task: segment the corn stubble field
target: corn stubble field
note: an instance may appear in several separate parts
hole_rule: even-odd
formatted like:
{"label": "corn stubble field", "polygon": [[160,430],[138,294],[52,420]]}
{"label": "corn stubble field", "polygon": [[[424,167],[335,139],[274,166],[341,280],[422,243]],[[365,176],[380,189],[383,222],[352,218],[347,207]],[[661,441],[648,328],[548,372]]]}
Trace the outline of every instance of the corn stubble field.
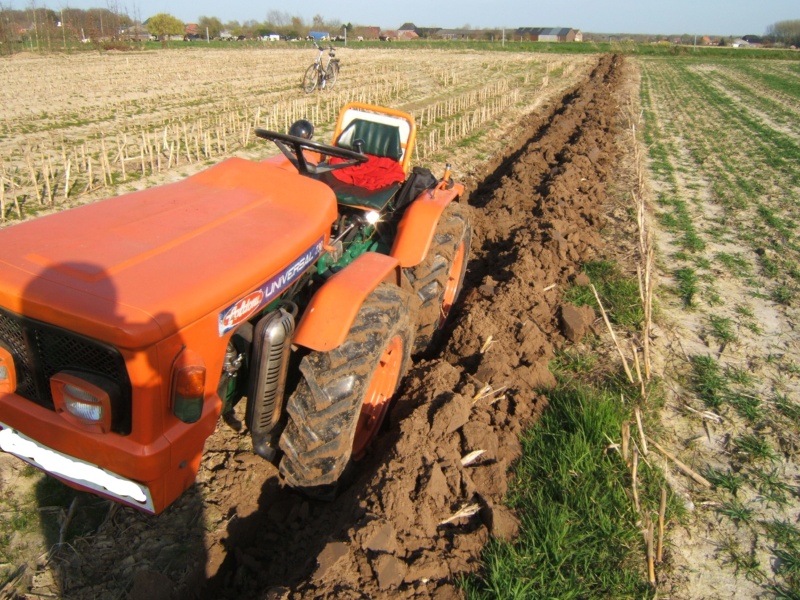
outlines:
{"label": "corn stubble field", "polygon": [[[797,240],[800,203],[800,61],[644,57],[635,61],[630,110],[646,170],[642,195],[648,204],[658,275],[652,345],[655,397],[664,397],[664,410],[646,415],[644,427],[708,485],[683,476],[653,453],[643,458],[643,469],[663,469],[671,486],[666,552],[652,594],[677,598],[800,597],[800,471],[796,460],[800,441],[800,313],[800,247]],[[520,120],[587,77],[598,57],[430,50],[341,50],[342,71],[335,88],[306,95],[299,89],[301,77],[314,55],[313,51],[232,49],[46,56],[17,55],[3,61],[4,77],[13,83],[0,89],[0,195],[3,225],[111,195],[177,180],[233,154],[260,159],[276,151],[253,134],[255,127],[285,131],[296,118],[309,118],[317,127],[316,139],[327,142],[340,106],[353,100],[382,104],[412,112],[419,128],[415,161],[440,173],[446,161],[452,162],[458,180],[478,179],[486,163],[508,145]],[[0,587],[3,592],[20,585],[22,563],[39,564],[39,574],[53,554],[44,539],[69,543],[66,508],[57,498],[43,506],[33,491],[41,476],[17,463],[3,463],[0,513]],[[565,370],[590,379],[597,341],[590,341],[575,350],[562,350],[553,362],[560,382]],[[636,562],[630,566],[647,579],[642,538],[630,543]],[[631,201],[627,184],[617,180],[617,201]],[[620,433],[611,431],[607,454],[620,442]],[[94,521],[84,531],[96,530],[103,525]],[[622,212],[636,212],[629,202]]]}
{"label": "corn stubble field", "polygon": [[273,151],[272,146],[256,139],[255,127],[284,132],[295,119],[306,118],[316,124],[318,140],[331,131],[340,107],[349,100],[400,107],[416,116],[419,131],[415,160],[424,161],[443,156],[440,151],[468,138],[504,114],[512,114],[552,80],[568,80],[577,65],[586,64],[587,58],[536,58],[522,54],[457,54],[434,51],[407,53],[341,50],[343,70],[335,88],[307,95],[298,88],[303,73],[314,53],[281,49],[264,51],[241,50],[152,53],[86,54],[51,57],[17,56],[5,62],[5,76],[16,83],[0,90],[3,109],[0,118],[0,168],[3,221],[81,200],[89,193],[93,197],[133,189],[142,177],[180,176],[243,150]]}

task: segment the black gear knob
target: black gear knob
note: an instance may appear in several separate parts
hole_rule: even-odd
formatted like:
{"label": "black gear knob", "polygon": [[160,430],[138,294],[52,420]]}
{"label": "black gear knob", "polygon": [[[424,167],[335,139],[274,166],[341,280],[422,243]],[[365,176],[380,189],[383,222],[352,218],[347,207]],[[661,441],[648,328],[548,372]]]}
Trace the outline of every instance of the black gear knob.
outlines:
{"label": "black gear knob", "polygon": [[304,119],[301,119],[294,122],[289,128],[288,135],[305,139],[312,139],[314,130],[313,124],[309,121]]}

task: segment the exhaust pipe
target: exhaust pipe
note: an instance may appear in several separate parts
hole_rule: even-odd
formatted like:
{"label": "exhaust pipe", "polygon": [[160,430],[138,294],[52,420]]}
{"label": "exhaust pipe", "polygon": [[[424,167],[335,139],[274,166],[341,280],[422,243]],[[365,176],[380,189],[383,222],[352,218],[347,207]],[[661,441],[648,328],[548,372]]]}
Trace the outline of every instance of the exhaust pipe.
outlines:
{"label": "exhaust pipe", "polygon": [[291,341],[294,331],[297,306],[287,301],[275,311],[264,316],[256,325],[254,334],[252,359],[248,386],[247,401],[246,423],[251,433],[255,453],[270,461],[275,461],[277,450],[271,433],[280,420],[283,406],[285,384],[291,348]]}

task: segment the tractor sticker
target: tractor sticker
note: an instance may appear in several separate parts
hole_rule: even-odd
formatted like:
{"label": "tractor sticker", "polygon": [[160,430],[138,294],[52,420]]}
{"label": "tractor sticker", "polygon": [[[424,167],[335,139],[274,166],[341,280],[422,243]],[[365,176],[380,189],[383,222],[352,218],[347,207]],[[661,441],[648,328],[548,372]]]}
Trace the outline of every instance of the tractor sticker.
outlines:
{"label": "tractor sticker", "polygon": [[241,298],[219,313],[218,324],[219,335],[222,336],[246,320],[275,298],[299,277],[323,253],[323,242],[324,238],[320,238],[314,245],[291,263],[287,267],[256,290]]}
{"label": "tractor sticker", "polygon": [[260,307],[264,297],[264,292],[259,289],[238,301],[226,311],[221,322],[221,332],[227,331],[244,321]]}

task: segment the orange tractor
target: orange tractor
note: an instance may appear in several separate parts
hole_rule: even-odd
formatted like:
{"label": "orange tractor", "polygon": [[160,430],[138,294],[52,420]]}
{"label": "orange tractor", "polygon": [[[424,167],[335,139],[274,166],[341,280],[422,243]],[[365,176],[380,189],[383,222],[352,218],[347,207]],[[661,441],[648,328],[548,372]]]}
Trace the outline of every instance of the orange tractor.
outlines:
{"label": "orange tractor", "polygon": [[246,398],[245,420],[256,453],[277,464],[286,483],[313,494],[331,490],[351,462],[364,455],[380,427],[413,353],[423,353],[434,344],[462,285],[471,239],[471,224],[459,199],[465,188],[450,181],[449,168],[441,180],[410,166],[416,133],[414,117],[404,112],[352,102],[339,115],[331,146],[311,140],[311,124],[299,121],[285,134],[257,129],[257,136],[273,141],[283,154],[260,163],[234,157],[177,183],[120,196],[40,218],[0,231],[0,448],[70,484],[155,514],[164,510],[195,481],[205,441],[221,417]]}

